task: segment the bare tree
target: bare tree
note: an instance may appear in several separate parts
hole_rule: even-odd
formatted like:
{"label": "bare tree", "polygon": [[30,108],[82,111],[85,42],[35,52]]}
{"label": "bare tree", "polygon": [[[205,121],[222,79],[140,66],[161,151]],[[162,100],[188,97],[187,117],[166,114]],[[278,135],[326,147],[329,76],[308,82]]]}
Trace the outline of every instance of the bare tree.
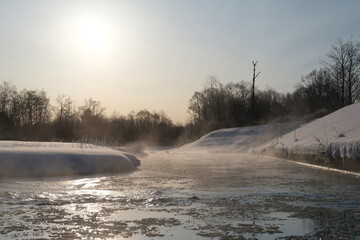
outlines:
{"label": "bare tree", "polygon": [[104,115],[105,108],[103,108],[101,102],[95,100],[91,98],[90,98],[86,100],[84,105],[79,107],[80,112],[80,116],[82,128],[81,135],[84,137],[89,137],[89,138],[94,140],[95,139],[99,140],[100,138],[104,137],[104,134],[103,134],[106,123],[106,118]]}
{"label": "bare tree", "polygon": [[195,91],[195,92],[189,102],[188,112],[189,112],[192,118],[195,123],[199,123],[203,117],[202,110],[203,112],[203,100],[202,100],[204,97],[202,92]]}
{"label": "bare tree", "polygon": [[73,102],[69,96],[61,95],[59,95],[56,99],[57,106],[53,107],[53,110],[55,114],[55,121],[61,122],[66,121],[72,119],[75,115],[75,108]]}
{"label": "bare tree", "polygon": [[80,110],[82,115],[98,116],[102,116],[104,114],[105,108],[103,108],[101,102],[93,99],[91,98],[90,98],[86,100],[84,105],[79,107],[79,111]]}
{"label": "bare tree", "polygon": [[359,43],[355,44],[354,42],[350,40],[350,41],[346,42],[346,55],[348,60],[347,73],[346,79],[348,94],[347,92],[348,100],[348,104],[352,104],[355,100],[359,100],[360,99],[356,99],[358,95],[358,93],[360,89],[359,83],[360,67],[360,50]]}
{"label": "bare tree", "polygon": [[341,100],[343,105],[345,104],[345,91],[346,71],[347,61],[346,54],[346,50],[345,45],[342,40],[338,39],[338,40],[335,45],[333,45],[332,49],[328,55],[329,60],[331,61],[327,63],[332,73],[332,75],[337,83],[338,89],[340,89]]}
{"label": "bare tree", "polygon": [[15,95],[16,91],[16,87],[11,84],[12,83],[7,82],[3,82],[0,86],[0,112],[4,112],[7,113],[10,104],[11,98]]}
{"label": "bare tree", "polygon": [[252,110],[254,114],[255,110],[255,81],[258,76],[260,73],[261,72],[256,73],[256,66],[258,62],[259,61],[253,62],[255,61],[252,61],[253,67],[253,75],[252,84],[253,82],[252,87]]}
{"label": "bare tree", "polygon": [[43,124],[48,122],[50,118],[50,108],[49,99],[46,94],[44,90],[40,91],[30,90],[25,90],[25,89],[21,92],[22,104],[23,102],[22,111],[23,109],[22,114],[23,124],[30,125],[28,126],[34,125]]}
{"label": "bare tree", "polygon": [[331,75],[333,80],[336,82],[337,90],[340,96],[343,105],[351,104],[354,102],[359,100],[360,84],[359,85],[360,71],[360,48],[359,43],[355,43],[350,39],[345,42],[339,38],[336,43],[332,47],[328,55],[328,61],[325,61],[323,64],[328,71]]}

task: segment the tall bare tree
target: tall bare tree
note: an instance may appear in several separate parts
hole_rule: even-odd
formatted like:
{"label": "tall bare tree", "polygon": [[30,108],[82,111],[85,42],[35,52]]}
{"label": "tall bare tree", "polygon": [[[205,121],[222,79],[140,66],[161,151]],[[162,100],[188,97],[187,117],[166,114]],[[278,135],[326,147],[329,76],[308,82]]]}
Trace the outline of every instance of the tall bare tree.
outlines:
{"label": "tall bare tree", "polygon": [[359,43],[354,43],[353,41],[350,41],[346,42],[346,54],[348,61],[347,71],[346,82],[348,100],[348,104],[352,104],[355,100],[358,100],[360,89],[359,76],[360,78],[360,47]]}
{"label": "tall bare tree", "polygon": [[360,80],[360,47],[359,43],[355,43],[350,39],[345,42],[339,38],[328,54],[328,61],[325,61],[323,64],[331,75],[336,84],[338,93],[341,97],[342,104],[344,105],[351,104],[359,100],[360,86],[359,82]]}
{"label": "tall bare tree", "polygon": [[258,62],[259,61],[253,62],[255,61],[252,61],[253,67],[253,73],[252,84],[253,82],[252,87],[252,111],[254,114],[255,110],[255,81],[258,76],[260,73],[261,72],[256,73],[256,66]]}

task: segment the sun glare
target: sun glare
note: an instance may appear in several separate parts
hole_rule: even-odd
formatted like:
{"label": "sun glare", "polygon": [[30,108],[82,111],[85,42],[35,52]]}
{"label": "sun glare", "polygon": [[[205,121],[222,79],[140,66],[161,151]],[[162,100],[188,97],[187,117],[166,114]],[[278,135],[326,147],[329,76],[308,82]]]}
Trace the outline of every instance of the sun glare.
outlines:
{"label": "sun glare", "polygon": [[104,51],[110,47],[111,43],[111,30],[109,24],[101,18],[92,18],[88,17],[88,18],[85,17],[75,22],[74,27],[74,36],[77,43],[76,45],[83,50],[90,52],[99,52]]}
{"label": "sun glare", "polygon": [[80,39],[86,48],[94,50],[99,50],[105,48],[107,44],[109,44],[108,39],[109,41],[109,35],[104,25],[103,27],[99,22],[86,22],[88,23],[84,23],[80,30]]}

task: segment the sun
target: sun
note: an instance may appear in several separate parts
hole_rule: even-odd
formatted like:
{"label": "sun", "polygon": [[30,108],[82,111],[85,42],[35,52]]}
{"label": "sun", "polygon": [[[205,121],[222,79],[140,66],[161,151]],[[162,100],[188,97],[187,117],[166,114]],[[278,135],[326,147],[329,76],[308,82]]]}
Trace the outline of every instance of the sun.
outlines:
{"label": "sun", "polygon": [[86,22],[81,26],[79,34],[80,34],[80,39],[84,46],[85,47],[91,50],[100,50],[106,47],[109,42],[109,34],[106,28],[107,27],[103,25],[99,22],[89,21],[90,22]]}
{"label": "sun", "polygon": [[104,20],[96,18],[82,18],[76,22],[75,27],[75,34],[76,38],[77,46],[82,49],[89,52],[99,52],[104,51],[110,47],[111,43],[111,30],[108,24]]}

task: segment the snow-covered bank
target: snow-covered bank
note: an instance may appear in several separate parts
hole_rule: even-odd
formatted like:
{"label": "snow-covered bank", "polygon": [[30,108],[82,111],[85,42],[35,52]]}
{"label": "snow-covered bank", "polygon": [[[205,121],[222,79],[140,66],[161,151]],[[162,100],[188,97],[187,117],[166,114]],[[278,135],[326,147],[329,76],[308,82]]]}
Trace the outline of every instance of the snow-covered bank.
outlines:
{"label": "snow-covered bank", "polygon": [[209,152],[238,152],[269,155],[289,159],[302,161],[354,171],[360,171],[360,102],[352,105],[345,107],[335,112],[306,124],[296,123],[275,124],[267,125],[245,127],[217,130],[206,135],[194,142],[181,147],[176,151],[197,151],[197,150]]}
{"label": "snow-covered bank", "polygon": [[300,122],[293,123],[274,124],[254,126],[236,128],[224,129],[217,130],[206,135],[202,137],[198,140],[192,143],[182,146],[178,150],[190,151],[195,150],[202,150],[214,152],[225,152],[229,151],[234,152],[246,152],[250,149],[261,145],[275,138],[293,130],[297,128],[303,124]]}
{"label": "snow-covered bank", "polygon": [[0,176],[49,176],[75,174],[88,174],[110,172],[114,172],[129,171],[133,170],[140,165],[140,161],[133,155],[123,152],[89,144],[49,142],[31,142],[9,141],[0,141]]}
{"label": "snow-covered bank", "polygon": [[283,155],[285,156],[290,154],[311,155],[324,155],[329,156],[335,159],[343,158],[354,159],[360,159],[360,102],[343,108],[335,112],[321,118],[315,120],[278,138],[276,138],[264,145],[253,150],[258,153],[267,153],[271,152]]}

